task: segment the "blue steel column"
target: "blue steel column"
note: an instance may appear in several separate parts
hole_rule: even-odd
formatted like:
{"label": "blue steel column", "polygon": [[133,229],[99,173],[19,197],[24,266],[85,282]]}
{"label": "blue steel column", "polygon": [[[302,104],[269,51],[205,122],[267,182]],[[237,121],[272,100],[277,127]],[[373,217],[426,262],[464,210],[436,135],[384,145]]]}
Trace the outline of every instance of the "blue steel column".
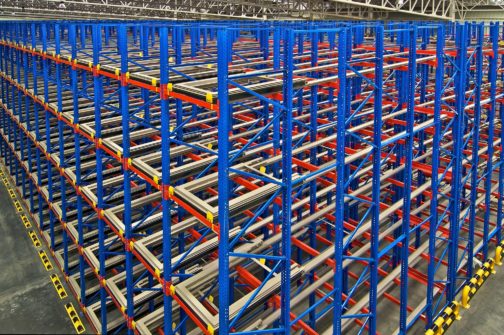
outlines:
{"label": "blue steel column", "polygon": [[[14,63],[13,48],[8,48],[6,63],[7,63],[6,69],[8,74],[13,78],[14,76]],[[9,143],[13,143],[13,136],[11,131],[12,125],[12,120],[7,117],[7,135]],[[13,153],[10,149],[8,152],[8,161],[9,171],[11,175],[14,175],[13,164],[14,166],[13,159]],[[14,100],[13,93],[14,95],[14,89],[10,83],[7,86],[6,101],[10,101]],[[12,24],[9,28],[9,40],[13,43],[12,28],[13,30]]]}
{"label": "blue steel column", "polygon": [[[496,106],[497,72],[498,48],[498,34],[499,28],[498,24],[495,23],[491,25],[490,34],[493,55],[489,60],[489,71],[490,93],[490,107],[488,113],[488,153],[487,151],[488,158],[486,170],[485,189],[485,206],[483,235],[483,258],[485,261],[488,257],[489,242],[492,237],[489,232],[491,197],[492,180],[493,170],[494,146],[493,142],[494,134],[494,125],[496,110]],[[480,85],[476,85],[476,86],[481,93]]]}
{"label": "blue steel column", "polygon": [[[172,28],[172,38],[174,46],[175,57],[175,64],[178,65],[182,64],[182,30],[180,26],[176,26]],[[177,130],[175,136],[178,141],[183,141],[183,126],[181,126],[183,122],[183,107],[182,100],[176,99],[175,103],[176,107],[176,128]],[[179,319],[181,323],[179,326],[179,335],[186,335],[186,314],[183,308],[179,308]],[[185,235],[183,231],[178,235],[179,253],[184,253],[185,249]],[[178,206],[178,222],[183,221],[183,209]],[[183,166],[183,157],[177,157],[177,166]],[[180,269],[180,274],[184,274],[184,269]],[[178,279],[183,280],[183,275]],[[191,107],[196,109],[196,106]],[[182,181],[178,182],[182,184]]]}
{"label": "blue steel column", "polygon": [[167,188],[170,184],[170,136],[169,103],[166,90],[169,81],[168,44],[168,27],[160,27],[160,79],[161,101],[161,130],[162,136],[161,140],[162,154],[162,176],[163,192],[162,203],[163,219],[162,223],[163,227],[163,280],[165,284],[163,301],[164,303],[164,334],[168,335],[172,335],[172,297],[169,292],[166,292],[167,283],[171,283],[172,278],[171,259],[171,201],[168,196],[167,192]]}
{"label": "blue steel column", "polygon": [[345,163],[346,109],[346,89],[347,85],[346,70],[346,56],[347,38],[348,30],[344,29],[338,32],[338,80],[339,84],[337,105],[336,154],[336,172],[337,176],[336,185],[335,210],[335,241],[334,245],[335,251],[335,270],[333,284],[334,288],[333,301],[333,335],[341,335],[342,298],[343,278],[343,231],[344,219]]}
{"label": "blue steel column", "polygon": [[229,180],[229,163],[228,159],[230,147],[229,143],[228,134],[231,129],[229,119],[230,110],[228,100],[228,58],[227,51],[229,34],[227,30],[220,30],[218,33],[218,98],[219,99],[218,140],[219,147],[218,154],[218,199],[219,213],[218,217],[219,221],[219,247],[218,251],[219,261],[219,334],[224,335],[229,334],[229,307],[230,303],[229,288],[230,281],[229,276],[229,214],[230,183]]}
{"label": "blue steel column", "polygon": [[[27,160],[25,150],[25,137],[26,139],[26,145],[29,145],[28,139],[23,132],[22,128],[17,126],[19,141],[19,149],[21,161],[24,162]],[[22,91],[17,89],[18,97],[17,103],[18,115],[18,120],[20,124],[23,124],[24,120],[23,114]],[[24,70],[22,58],[24,54],[21,49],[18,49],[17,54],[17,67],[18,81],[21,85],[21,73],[22,69]],[[21,178],[21,193],[23,198],[27,198],[26,191],[26,172],[22,166],[20,166]],[[16,33],[17,37],[16,39],[19,46],[22,42],[22,29],[25,25],[21,23],[18,23]]]}
{"label": "blue steel column", "polygon": [[[43,67],[44,93],[44,101],[46,109],[45,113],[46,153],[47,170],[48,196],[49,204],[50,210],[53,201],[53,188],[52,167],[50,161],[50,155],[52,154],[51,133],[51,126],[50,124],[51,114],[47,108],[47,104],[49,103],[49,64],[47,58],[43,57],[42,61]],[[49,210],[50,245],[52,253],[55,249],[55,239],[54,230],[55,220],[53,211]],[[47,25],[42,23],[42,35],[43,51],[45,55],[47,52],[47,43],[48,39],[47,32]]]}
{"label": "blue steel column", "polygon": [[[56,75],[57,93],[56,97],[57,101],[57,112],[61,115],[63,108],[62,99],[63,82],[62,84],[61,63],[57,61],[55,65],[56,69]],[[64,121],[58,118],[59,153],[59,157],[60,161],[59,164],[62,169],[66,168],[64,146],[65,137],[64,132]],[[66,180],[63,174],[60,174],[61,208],[62,214],[60,220],[65,226],[67,222],[67,211],[66,188]],[[62,229],[63,257],[63,266],[65,275],[68,276],[68,238],[66,229]],[[59,58],[61,50],[61,28],[60,24],[55,24],[55,49],[56,57]]]}
{"label": "blue steel column", "polygon": [[406,130],[407,136],[405,140],[405,167],[403,175],[404,190],[403,191],[403,215],[401,227],[401,233],[403,240],[400,253],[401,251],[400,300],[400,334],[406,334],[407,329],[408,305],[408,267],[410,223],[411,200],[412,166],[414,139],[413,129],[414,123],[414,116],[416,80],[416,68],[417,70],[416,58],[417,26],[413,25],[409,30],[409,39],[408,76],[408,82],[406,124]]}
{"label": "blue steel column", "polygon": [[432,149],[431,203],[430,209],[429,230],[429,251],[427,283],[426,320],[426,329],[430,328],[434,319],[434,312],[433,300],[436,263],[435,259],[436,255],[436,238],[438,223],[438,201],[439,175],[438,177],[439,166],[441,127],[440,115],[441,109],[441,98],[444,85],[444,49],[445,33],[443,25],[438,25],[437,30],[436,55],[437,63],[435,77],[434,108],[434,131]]}
{"label": "blue steel column", "polygon": [[382,105],[383,83],[383,75],[384,29],[382,25],[376,27],[375,63],[375,89],[374,91],[375,99],[373,129],[373,160],[372,197],[373,207],[371,223],[370,271],[369,314],[370,314],[369,327],[369,334],[376,334],[377,304],[377,298],[379,250],[379,240],[380,200],[380,194],[381,154]]}
{"label": "blue steel column", "polygon": [[[501,127],[500,135],[501,143],[499,147],[500,152],[499,155],[499,164],[498,162],[499,169],[498,192],[497,218],[496,223],[496,235],[497,243],[501,243],[502,229],[502,222],[504,194],[504,132]],[[499,111],[500,121],[502,125],[504,122],[504,105],[501,101]],[[499,79],[502,81],[504,80],[504,53],[501,57],[501,65],[499,69],[502,73]],[[497,32],[493,39],[499,40],[499,28],[496,28]],[[504,28],[503,30],[503,39],[504,37]]]}
{"label": "blue steel column", "polygon": [[[145,124],[151,124],[151,112],[150,108],[151,100],[151,93],[149,89],[145,88],[141,88],[141,98],[143,102],[142,110],[144,110],[143,118]],[[143,43],[141,43],[141,51],[140,55],[143,59],[147,59],[149,56],[149,44],[148,46],[149,31],[148,26],[145,25],[141,27],[143,29],[141,41],[146,41]],[[145,182],[145,194],[152,194],[152,188],[151,183]],[[148,204],[144,206],[145,213],[149,213],[152,209],[152,205]],[[153,282],[151,274],[147,274],[151,287]],[[142,139],[142,143],[145,143],[149,141],[147,138]],[[153,309],[153,304],[150,302],[150,308]],[[132,27],[132,31],[136,31],[136,27]]]}
{"label": "blue steel column", "polygon": [[[107,294],[104,279],[106,274],[105,261],[105,223],[101,215],[101,211],[104,207],[103,194],[103,150],[100,146],[96,145],[96,192],[98,212],[99,212],[98,219],[99,251],[99,260],[100,266],[99,270],[100,284],[101,318],[102,334],[107,334],[107,308],[106,304]],[[95,142],[99,144],[101,137],[101,105],[103,97],[103,80],[101,75],[99,75],[98,71],[94,71],[93,75],[94,101],[95,127]],[[101,39],[101,25],[95,23],[92,27],[93,59],[93,67],[96,68],[100,63],[100,53],[102,48]]]}
{"label": "blue steel column", "polygon": [[[78,250],[79,252],[79,273],[80,301],[82,307],[86,306],[86,301],[85,260],[83,254],[84,237],[83,220],[83,200],[80,192],[81,182],[82,184],[81,177],[80,136],[78,132],[74,132],[75,159],[75,175],[76,177],[75,186],[77,190],[77,201],[76,205],[77,209]],[[74,126],[79,125],[78,83],[77,70],[75,65],[77,54],[77,44],[76,25],[72,24],[69,27],[69,42],[71,49],[71,58],[72,64],[70,74],[70,81],[73,98],[73,118]]]}
{"label": "blue steel column", "polygon": [[450,218],[450,227],[447,278],[447,293],[446,297],[448,303],[454,300],[457,289],[458,244],[460,227],[459,216],[461,208],[460,200],[461,196],[462,156],[462,144],[463,146],[462,127],[463,116],[465,105],[465,88],[467,72],[466,60],[467,54],[467,29],[466,25],[458,25],[456,32],[456,42],[457,52],[456,65],[458,68],[455,78],[456,111],[453,124],[453,148],[452,152],[453,158],[453,163],[451,187]]}
{"label": "blue steel column", "polygon": [[[280,49],[281,51],[280,43],[281,45],[281,31],[279,27],[275,27],[273,34],[273,71],[280,71],[281,54]],[[280,111],[279,107],[275,104],[273,107],[273,152],[275,153],[279,152],[280,146],[280,118],[275,116],[279,115]],[[273,231],[275,234],[278,230],[280,212],[280,205],[275,202],[273,205]],[[280,172],[280,167],[278,162],[275,162],[272,169],[273,176],[278,179],[280,178],[279,170]],[[278,256],[279,254],[278,245],[276,242],[273,246],[273,255]]]}
{"label": "blue steel column", "polygon": [[[408,71],[396,71],[396,88],[398,92],[398,109],[402,109],[404,105],[408,103]],[[406,52],[406,48],[409,47],[408,42],[409,35],[407,30],[408,25],[404,23],[399,24],[398,38],[398,42],[400,46],[400,52]],[[396,159],[394,163],[394,168],[398,168],[405,155],[405,145],[399,142],[396,146]],[[404,199],[404,189],[398,185],[393,185],[392,187],[393,191],[392,198],[393,203],[399,202],[402,199]],[[393,249],[393,258],[392,262],[394,267],[399,265],[401,254],[401,247],[397,244]],[[402,232],[402,227],[399,227],[394,230],[394,239],[398,240]],[[405,127],[401,125],[394,125],[394,132],[398,133],[402,131],[406,131]],[[403,170],[398,172],[397,176],[398,180],[404,180],[405,171]],[[393,217],[394,222],[399,221],[399,216],[394,212]],[[404,116],[402,114],[399,119],[406,121]]]}
{"label": "blue steel column", "polygon": [[283,265],[281,273],[281,322],[284,328],[284,334],[290,334],[290,304],[291,284],[290,273],[291,245],[292,179],[292,135],[293,91],[293,57],[294,31],[287,29],[284,44],[284,60],[283,83],[283,102],[284,108],[283,112],[282,135],[282,212],[282,225],[281,229],[282,239],[282,259]]}
{"label": "blue steel column", "polygon": [[[32,88],[34,96],[38,96],[38,70],[37,61],[38,57],[33,54],[32,61],[32,68],[33,84]],[[41,139],[40,129],[39,110],[39,104],[34,102],[34,115],[35,137],[37,143],[40,143]],[[36,150],[37,177],[37,191],[42,185],[42,177],[41,154],[41,148],[37,146]],[[39,228],[43,229],[44,226],[43,221],[43,199],[39,191],[38,202],[38,208]],[[32,22],[31,29],[31,39],[32,37],[31,45],[34,50],[36,47],[36,24]]]}
{"label": "blue steel column", "polygon": [[[12,47],[12,78],[19,78],[19,64],[18,57],[19,51]],[[19,130],[14,121],[10,121],[12,129],[12,141],[13,147],[16,152],[20,150],[18,142],[19,134]],[[17,110],[20,108],[16,102],[16,96],[19,97],[19,90],[13,85],[12,94],[12,98],[10,107],[11,111],[14,116],[18,116]],[[14,177],[15,185],[18,186],[20,185],[19,178],[19,163],[15,156],[15,152],[13,152],[13,159],[11,163],[14,164],[15,172]],[[18,41],[17,36],[17,32],[18,24],[12,24],[13,34],[13,42],[17,44]]]}
{"label": "blue steel column", "polygon": [[[429,78],[429,70],[430,66],[427,64],[420,64],[419,66],[421,79],[420,84],[420,101],[419,99],[420,104],[426,103],[426,94],[427,86]],[[425,154],[426,148],[425,140],[427,139],[425,131],[421,130],[417,135],[418,141],[418,147],[419,147],[417,155],[418,156]],[[421,36],[422,40],[421,47],[422,50],[426,50],[429,42],[430,36],[430,29],[423,28],[421,32]],[[418,170],[416,185],[418,186],[423,185],[426,181],[426,177],[424,172]],[[415,238],[415,248],[419,248],[421,241],[422,229],[416,229]],[[421,194],[416,197],[416,206],[419,207],[425,200],[425,195]],[[416,118],[419,123],[427,121],[428,117],[423,113]]]}
{"label": "blue steel column", "polygon": [[[33,169],[33,158],[32,156],[33,152],[33,148],[29,137],[27,135],[26,139],[27,143],[27,153],[28,171],[31,177],[34,172]],[[27,95],[25,95],[25,104],[24,104],[26,119],[26,128],[28,132],[32,132],[32,121],[29,113],[30,109],[31,98]],[[29,76],[30,72],[29,67],[29,60],[27,52],[23,52],[24,74],[24,84],[26,89],[30,89]],[[30,213],[34,214],[34,193],[35,191],[32,177],[28,179],[29,187],[29,209]],[[28,30],[29,26],[27,23],[23,25],[23,44],[24,48],[29,48],[28,43]]]}
{"label": "blue steel column", "polygon": [[[474,234],[476,215],[476,206],[478,182],[479,148],[479,140],[481,112],[481,93],[483,62],[483,48],[484,28],[483,23],[475,27],[477,36],[476,49],[475,53],[476,57],[475,72],[474,100],[473,133],[471,168],[471,195],[469,225],[467,248],[467,270],[466,277],[470,279],[473,275],[474,238]],[[489,121],[489,140],[493,142],[493,116]],[[493,157],[493,143],[488,147],[488,154]],[[488,226],[487,221],[487,215],[485,212],[485,221],[484,225]],[[491,172],[487,179],[491,183]],[[490,190],[487,190],[487,196],[490,197]],[[486,243],[484,243],[484,248],[487,248]],[[489,158],[490,163],[493,158]]]}
{"label": "blue steel column", "polygon": [[[314,85],[311,87],[310,104],[310,142],[315,142],[317,138],[317,131],[318,125],[317,121],[318,101],[318,85]],[[318,33],[311,33],[311,66],[313,67],[317,66],[318,58]],[[317,188],[317,183],[315,179],[310,182],[310,214],[315,213],[317,200],[316,196]],[[310,247],[316,248],[316,238],[317,222],[314,220],[310,225]],[[310,163],[317,167],[317,147],[315,147],[310,150]],[[311,328],[315,329],[316,315],[315,308],[309,314]],[[313,306],[315,303],[315,292],[309,295],[309,307]],[[302,107],[303,103],[303,90],[299,90],[300,94],[298,96],[299,101],[298,102]],[[310,276],[310,285],[314,282],[315,271],[311,271]],[[313,71],[311,75],[314,79],[318,78],[318,71]],[[303,34],[299,34],[301,40]]]}
{"label": "blue steel column", "polygon": [[131,198],[131,177],[129,169],[130,149],[129,118],[129,95],[128,97],[129,87],[127,82],[128,66],[128,61],[127,30],[125,25],[120,25],[118,32],[118,46],[120,57],[121,72],[120,89],[120,109],[122,117],[122,127],[123,131],[122,142],[123,154],[122,158],[123,162],[123,177],[124,199],[124,205],[123,222],[125,229],[125,234],[124,234],[126,246],[125,256],[126,260],[125,270],[126,272],[126,298],[127,304],[126,309],[128,321],[128,334],[133,334],[131,327],[134,315],[134,300],[133,255],[130,246],[130,242],[133,236],[132,227]]}

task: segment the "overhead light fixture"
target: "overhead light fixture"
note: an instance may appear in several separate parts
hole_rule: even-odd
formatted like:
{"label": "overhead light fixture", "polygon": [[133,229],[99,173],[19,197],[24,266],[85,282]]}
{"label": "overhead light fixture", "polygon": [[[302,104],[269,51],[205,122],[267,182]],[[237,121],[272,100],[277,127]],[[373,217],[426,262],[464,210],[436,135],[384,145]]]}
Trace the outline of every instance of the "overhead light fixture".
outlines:
{"label": "overhead light fixture", "polygon": [[398,0],[397,3],[398,7],[402,7],[404,4],[404,0]]}

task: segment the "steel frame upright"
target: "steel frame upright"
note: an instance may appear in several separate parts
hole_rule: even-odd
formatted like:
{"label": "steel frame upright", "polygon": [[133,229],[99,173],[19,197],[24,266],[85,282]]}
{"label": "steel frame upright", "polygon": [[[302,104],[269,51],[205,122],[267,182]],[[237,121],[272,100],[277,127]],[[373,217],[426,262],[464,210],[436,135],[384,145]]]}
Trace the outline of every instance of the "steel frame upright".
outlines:
{"label": "steel frame upright", "polygon": [[[148,334],[160,329],[165,334],[254,334],[303,332],[310,335],[323,334],[394,332],[404,334],[430,328],[445,308],[457,301],[460,291],[501,246],[504,143],[503,120],[504,49],[498,44],[502,26],[497,23],[436,24],[428,22],[379,24],[344,22],[169,22],[36,21],[0,23],[0,154],[43,237],[92,324],[103,334],[121,332]],[[382,329],[385,301],[397,305],[397,329]],[[420,285],[428,294],[420,298],[412,291]]]}

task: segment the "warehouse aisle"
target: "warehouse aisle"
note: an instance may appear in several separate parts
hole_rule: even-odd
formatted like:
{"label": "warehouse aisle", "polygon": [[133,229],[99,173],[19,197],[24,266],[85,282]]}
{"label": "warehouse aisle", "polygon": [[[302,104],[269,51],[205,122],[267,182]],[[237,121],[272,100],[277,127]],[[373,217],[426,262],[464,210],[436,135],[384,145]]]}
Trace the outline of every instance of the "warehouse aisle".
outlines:
{"label": "warehouse aisle", "polygon": [[63,300],[59,299],[50,278],[51,273],[57,273],[61,279],[61,274],[57,271],[49,272],[45,270],[27,233],[15,209],[5,186],[0,182],[0,243],[2,256],[0,258],[0,333],[41,333],[64,334],[76,334],[75,330],[65,310],[64,303],[73,302],[75,307],[75,301],[69,297]]}
{"label": "warehouse aisle", "polygon": [[473,298],[470,303],[470,308],[462,311],[462,319],[454,323],[447,333],[449,335],[467,334],[476,335],[503,334],[502,325],[502,309],[504,305],[504,266],[496,267],[497,273],[490,276]]}

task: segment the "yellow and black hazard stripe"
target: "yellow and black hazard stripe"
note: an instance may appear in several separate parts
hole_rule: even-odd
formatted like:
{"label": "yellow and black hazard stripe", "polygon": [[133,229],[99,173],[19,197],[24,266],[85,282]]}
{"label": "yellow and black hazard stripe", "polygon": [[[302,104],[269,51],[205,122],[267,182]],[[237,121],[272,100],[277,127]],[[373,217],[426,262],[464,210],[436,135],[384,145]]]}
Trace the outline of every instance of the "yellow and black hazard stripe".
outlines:
{"label": "yellow and black hazard stripe", "polygon": [[494,273],[494,269],[495,263],[494,259],[489,258],[476,272],[474,276],[470,279],[468,284],[465,285],[462,290],[462,294],[461,303],[462,307],[466,308],[470,308],[469,302],[476,293],[481,287],[491,274]]}
{"label": "yellow and black hazard stripe", "polygon": [[26,229],[27,228],[32,228],[31,223],[29,219],[26,215],[21,215],[21,219]]}
{"label": "yellow and black hazard stripe", "polygon": [[14,203],[16,209],[18,213],[19,213],[23,212],[23,208],[21,204],[18,200],[15,200]]}
{"label": "yellow and black hazard stripe", "polygon": [[78,335],[84,332],[85,332],[85,328],[81,320],[72,303],[67,303],[66,305],[65,303],[65,308],[75,329]]}
{"label": "yellow and black hazard stripe", "polygon": [[53,269],[53,266],[47,255],[44,250],[39,250],[38,253],[41,260],[43,264],[47,271],[49,271]]}
{"label": "yellow and black hazard stripe", "polygon": [[33,245],[37,248],[41,247],[41,243],[37,236],[37,234],[32,230],[27,233],[32,241]]}
{"label": "yellow and black hazard stripe", "polygon": [[490,258],[487,259],[463,288],[462,291],[461,302],[452,301],[435,320],[432,327],[425,332],[425,335],[439,335],[444,334],[454,321],[460,319],[460,306],[466,308],[470,307],[469,302],[472,298],[485,282],[491,274],[495,273],[495,265],[502,265],[502,259],[504,256],[504,240],[496,249],[496,254],[494,259]]}
{"label": "yellow and black hazard stripe", "polygon": [[60,280],[58,275],[56,273],[52,273],[50,277],[53,284],[61,300],[67,297],[68,296],[65,289]]}
{"label": "yellow and black hazard stripe", "polygon": [[445,333],[448,328],[452,325],[454,321],[460,319],[460,304],[456,301],[452,301],[435,320],[432,328],[426,331],[425,335],[440,335]]}

